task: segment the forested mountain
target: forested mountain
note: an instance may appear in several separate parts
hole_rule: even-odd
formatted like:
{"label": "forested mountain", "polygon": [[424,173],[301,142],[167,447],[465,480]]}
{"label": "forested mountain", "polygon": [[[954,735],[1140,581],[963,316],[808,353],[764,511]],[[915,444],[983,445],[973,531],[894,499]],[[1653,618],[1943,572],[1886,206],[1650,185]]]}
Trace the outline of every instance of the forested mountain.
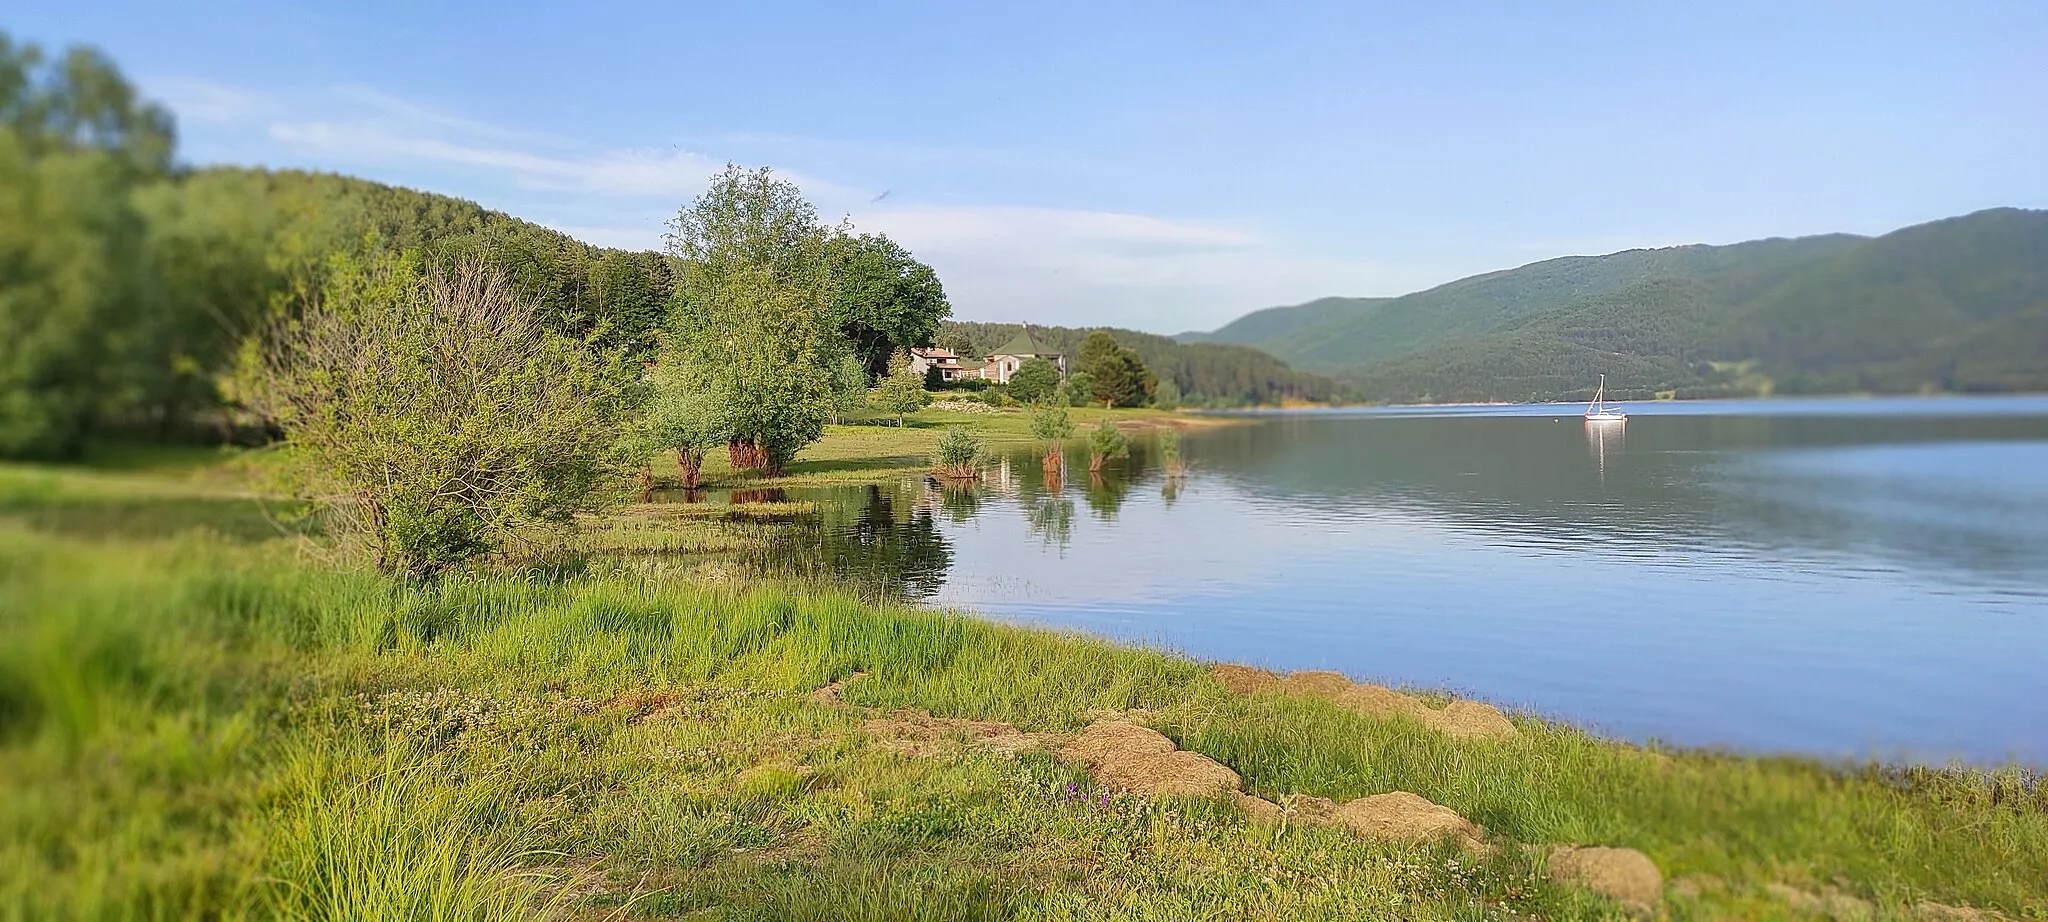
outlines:
{"label": "forested mountain", "polygon": [[1623,394],[1695,396],[1774,393],[2048,390],[2048,212],[1996,209],[1908,228],[1876,238],[1842,235],[1631,251],[1596,257],[1567,257],[1465,279],[1396,299],[1329,299],[1255,312],[1216,331],[1182,338],[1256,346],[1304,368],[1333,375],[1373,401],[1520,400],[1580,397],[1603,371]]}
{"label": "forested mountain", "polygon": [[[1212,343],[1181,343],[1170,337],[1119,328],[1072,328],[1030,325],[1032,338],[1069,356],[1070,364],[1087,335],[1097,329],[1109,331],[1120,344],[1132,348],[1161,381],[1172,381],[1188,403],[1197,405],[1234,406],[1278,403],[1287,400],[1326,401],[1339,397],[1342,389],[1328,377],[1300,372],[1261,350],[1237,345]],[[977,355],[1015,337],[1025,328],[1018,324],[947,321],[940,326],[940,343],[956,343],[963,337]]]}

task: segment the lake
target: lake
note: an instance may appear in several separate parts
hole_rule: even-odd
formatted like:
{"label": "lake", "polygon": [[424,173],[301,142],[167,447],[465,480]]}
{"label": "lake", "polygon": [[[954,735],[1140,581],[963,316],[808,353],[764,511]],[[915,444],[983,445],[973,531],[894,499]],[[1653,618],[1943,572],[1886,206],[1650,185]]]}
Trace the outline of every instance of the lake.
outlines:
{"label": "lake", "polygon": [[1574,406],[1439,407],[1252,413],[1186,434],[1187,478],[1168,482],[1149,443],[1096,480],[1081,460],[1054,491],[1030,454],[1012,455],[976,491],[940,490],[918,478],[888,487],[811,491],[824,510],[782,544],[775,560],[911,600],[1174,648],[1198,657],[1289,669],[1332,669],[1387,684],[1446,688],[1631,740],[1889,760],[2048,763],[2048,397],[1644,403],[1631,405],[1625,426],[1589,427]]}

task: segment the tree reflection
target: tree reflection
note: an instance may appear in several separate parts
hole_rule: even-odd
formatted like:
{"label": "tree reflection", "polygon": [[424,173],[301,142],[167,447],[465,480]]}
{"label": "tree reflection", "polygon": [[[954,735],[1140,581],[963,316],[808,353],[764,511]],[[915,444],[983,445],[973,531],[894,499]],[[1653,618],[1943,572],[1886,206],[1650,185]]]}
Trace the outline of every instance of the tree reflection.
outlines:
{"label": "tree reflection", "polygon": [[839,491],[831,499],[820,503],[820,513],[776,536],[759,558],[763,570],[780,577],[836,583],[870,597],[922,601],[940,590],[953,560],[952,548],[939,530],[931,508],[876,485]]}
{"label": "tree reflection", "polygon": [[1027,526],[1030,533],[1039,538],[1043,546],[1057,546],[1063,554],[1071,542],[1075,508],[1073,501],[1054,492],[1037,498],[1024,500],[1024,509]]}
{"label": "tree reflection", "polygon": [[1124,503],[1130,488],[1129,483],[1120,476],[1105,476],[1100,473],[1091,473],[1085,499],[1092,512],[1100,519],[1107,521],[1114,520]]}

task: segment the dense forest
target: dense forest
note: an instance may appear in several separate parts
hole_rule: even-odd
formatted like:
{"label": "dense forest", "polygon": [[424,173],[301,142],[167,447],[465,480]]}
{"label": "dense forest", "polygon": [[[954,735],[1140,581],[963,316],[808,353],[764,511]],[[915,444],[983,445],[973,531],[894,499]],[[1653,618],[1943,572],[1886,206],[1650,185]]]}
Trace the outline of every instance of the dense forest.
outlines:
{"label": "dense forest", "polygon": [[1876,238],[1841,235],[1632,251],[1597,257],[1568,257],[1473,277],[1400,298],[1330,299],[1256,312],[1211,333],[1182,335],[1185,341],[1238,343],[1265,349],[1296,365],[1335,376],[1367,399],[1386,401],[1527,400],[1583,397],[1601,372],[1624,395],[1720,396],[1777,393],[2048,391],[2048,229],[2048,212],[1996,209],[1908,228]]}
{"label": "dense forest", "polygon": [[[1031,325],[1028,331],[1037,342],[1068,355],[1070,363],[1089,334],[1099,329],[1112,334],[1117,342],[1136,351],[1144,363],[1160,381],[1171,381],[1189,405],[1221,407],[1274,404],[1292,400],[1323,402],[1341,398],[1343,390],[1328,377],[1298,371],[1263,351],[1238,345],[1178,342],[1171,337],[1117,328],[1074,328]],[[980,355],[1020,334],[1025,326],[1017,324],[947,321],[941,324],[939,342]]]}

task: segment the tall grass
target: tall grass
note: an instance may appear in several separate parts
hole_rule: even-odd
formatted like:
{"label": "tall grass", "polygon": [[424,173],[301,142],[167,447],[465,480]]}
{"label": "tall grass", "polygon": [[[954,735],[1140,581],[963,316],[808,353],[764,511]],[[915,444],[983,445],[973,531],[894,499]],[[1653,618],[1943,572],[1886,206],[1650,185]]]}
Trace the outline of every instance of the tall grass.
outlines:
{"label": "tall grass", "polygon": [[[0,832],[0,918],[480,918],[700,912],[723,918],[885,918],[1478,917],[1476,906],[1564,916],[1603,912],[1599,903],[1531,881],[1523,858],[1476,870],[1427,851],[1373,845],[1315,829],[1259,834],[1228,808],[1068,799],[1059,792],[1086,779],[1043,756],[1011,761],[962,751],[910,760],[858,733],[858,715],[808,700],[811,689],[861,671],[843,697],[876,713],[908,708],[1041,730],[1073,729],[1099,710],[1147,709],[1179,743],[1232,765],[1258,793],[1344,798],[1402,788],[1453,806],[1507,841],[1612,843],[1643,848],[1672,875],[1709,875],[1748,895],[1769,883],[1837,887],[1897,907],[1922,898],[2048,914],[2048,812],[2036,798],[1962,779],[1936,784],[1806,762],[1696,753],[1655,755],[1529,720],[1514,742],[1456,743],[1406,722],[1368,720],[1315,701],[1226,695],[1197,664],[1168,654],[817,591],[775,588],[734,591],[612,573],[453,576],[424,587],[301,562],[286,542],[250,543],[207,531],[159,541],[66,536],[0,517]],[[1674,904],[1679,916],[1747,912],[1711,901]]]}

